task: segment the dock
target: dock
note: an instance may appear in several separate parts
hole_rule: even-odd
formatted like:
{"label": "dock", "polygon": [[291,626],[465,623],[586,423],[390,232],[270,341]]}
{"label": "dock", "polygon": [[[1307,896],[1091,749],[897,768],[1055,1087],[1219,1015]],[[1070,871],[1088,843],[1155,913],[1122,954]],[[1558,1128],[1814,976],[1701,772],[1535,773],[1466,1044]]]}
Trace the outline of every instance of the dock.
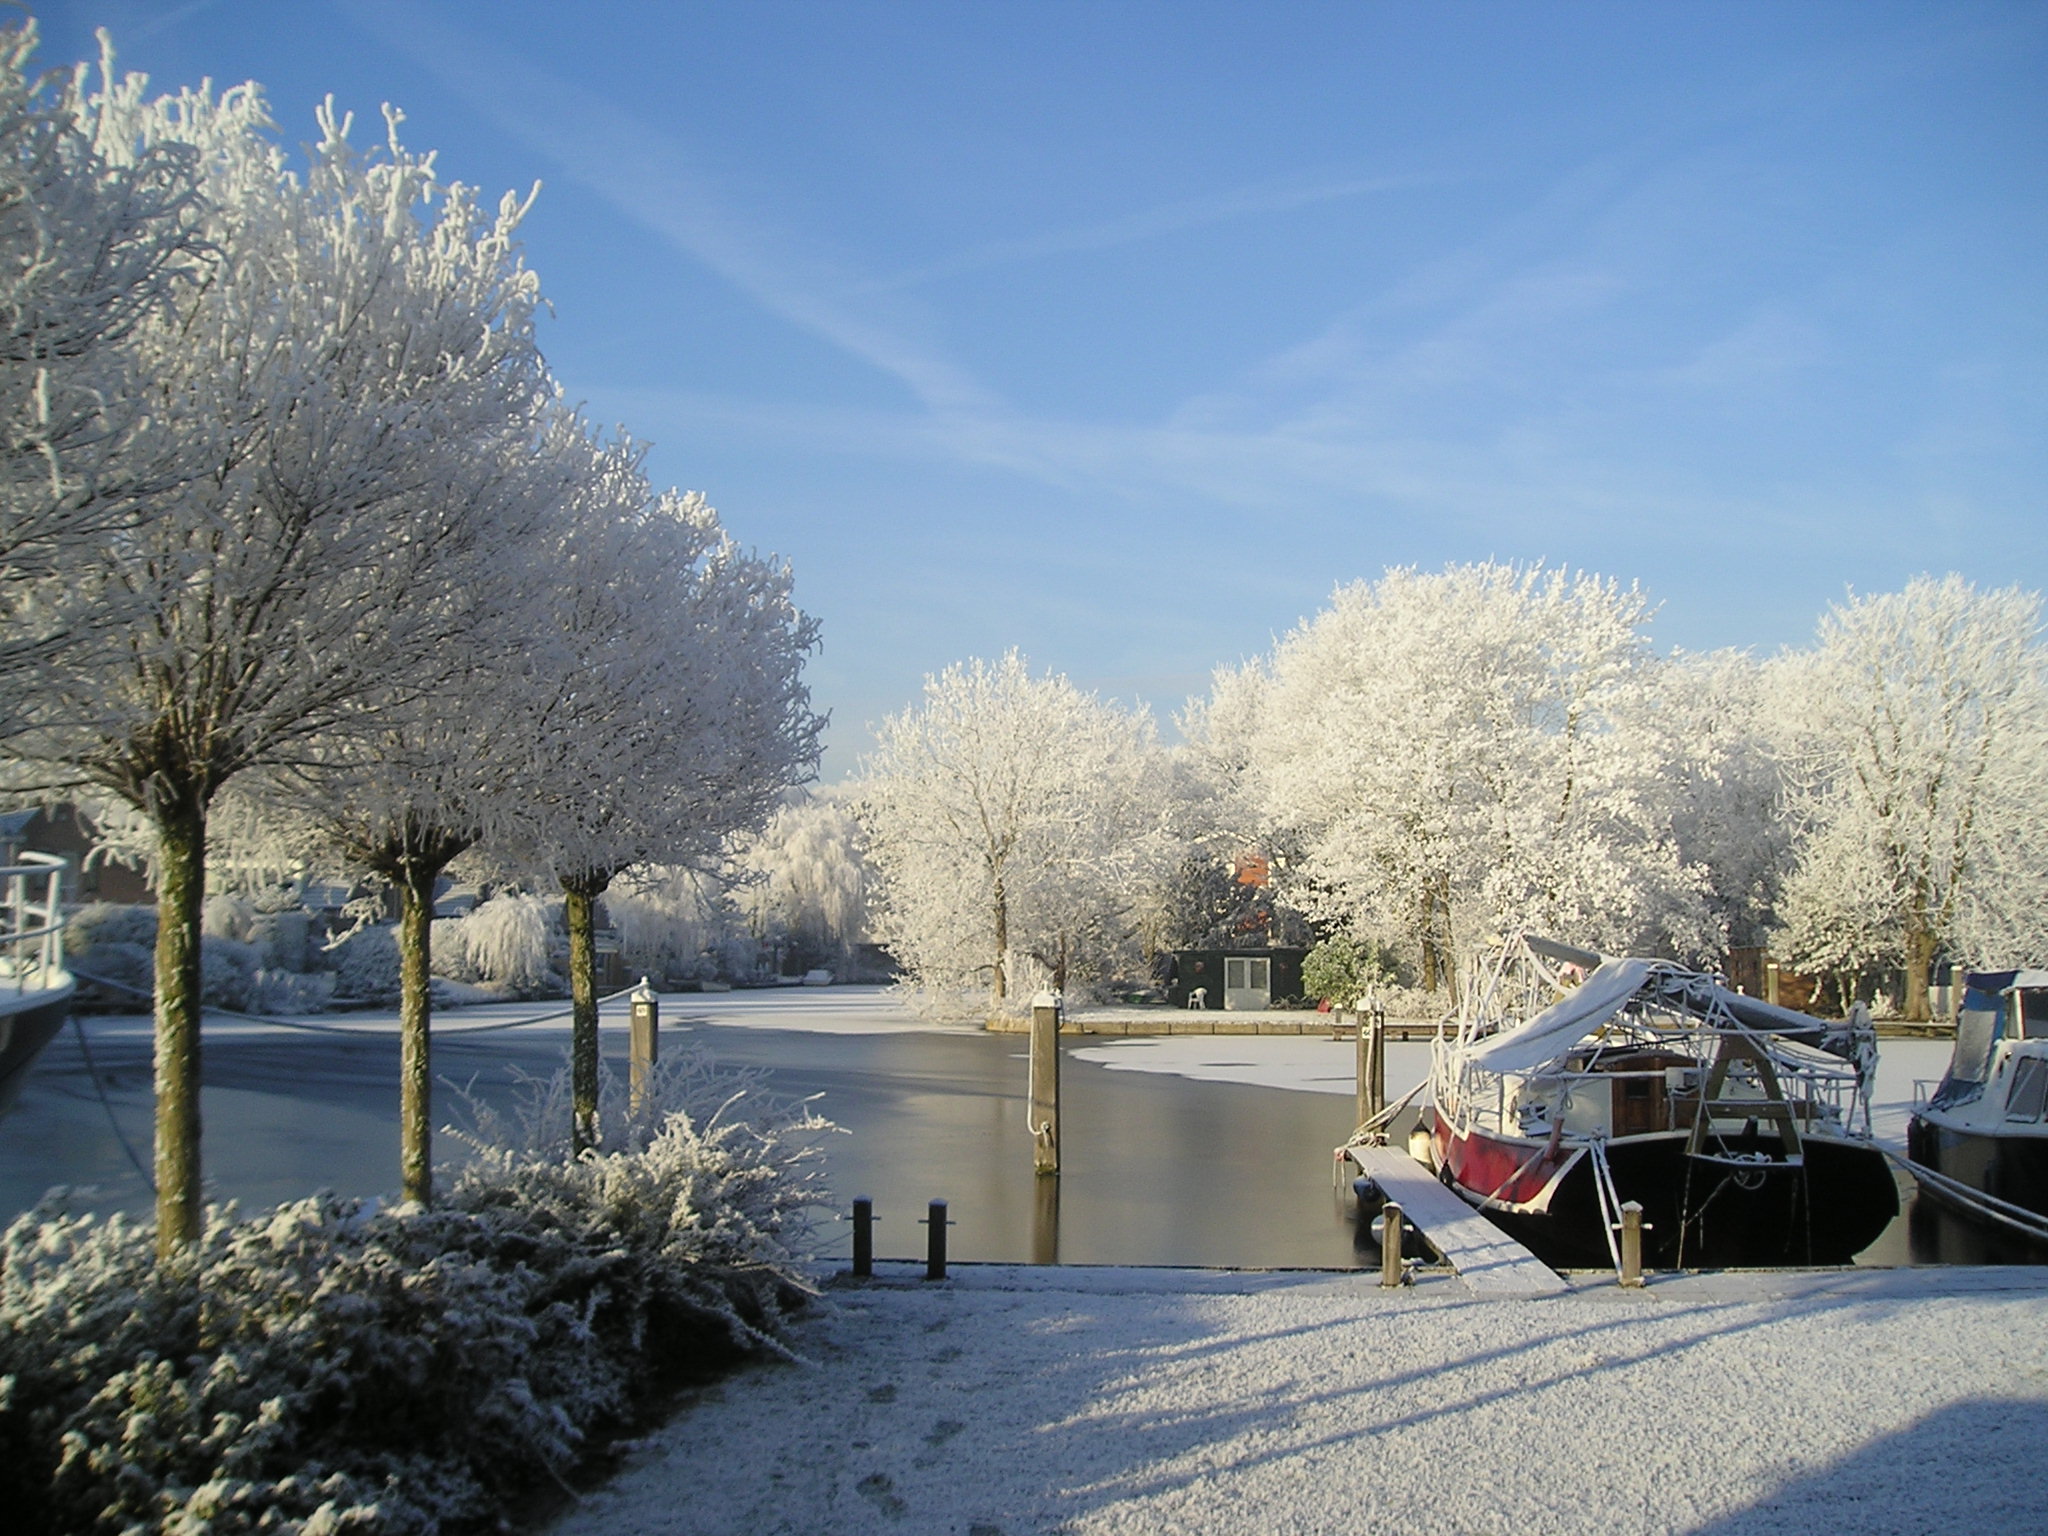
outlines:
{"label": "dock", "polygon": [[1471,1292],[1486,1297],[1561,1295],[1572,1289],[1567,1281],[1477,1212],[1405,1151],[1390,1147],[1347,1147],[1344,1154],[1362,1169],[1444,1257]]}
{"label": "dock", "polygon": [[[1337,1040],[1354,1040],[1358,1029],[1354,1018],[1309,1009],[1248,1012],[1243,1011],[1176,1009],[1160,1007],[1101,1008],[1075,1009],[1062,1015],[1060,1035],[1123,1038],[1174,1036],[1311,1036]],[[1385,1037],[1398,1041],[1427,1041],[1436,1037],[1437,1024],[1419,1020],[1388,1020]],[[985,1021],[987,1031],[999,1033],[1029,1033],[1030,1018],[998,1016]]]}

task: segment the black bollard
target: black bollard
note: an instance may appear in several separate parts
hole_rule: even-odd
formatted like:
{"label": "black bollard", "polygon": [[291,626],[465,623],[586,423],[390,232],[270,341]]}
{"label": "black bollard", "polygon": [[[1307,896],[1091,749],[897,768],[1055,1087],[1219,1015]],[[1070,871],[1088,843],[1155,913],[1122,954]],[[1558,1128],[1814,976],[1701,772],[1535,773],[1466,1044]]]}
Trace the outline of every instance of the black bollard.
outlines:
{"label": "black bollard", "polygon": [[946,1248],[947,1202],[941,1198],[930,1201],[928,1217],[928,1245],[927,1280],[942,1280],[946,1278]]}
{"label": "black bollard", "polygon": [[853,1237],[852,1274],[857,1277],[873,1277],[873,1203],[870,1197],[858,1197],[853,1203]]}

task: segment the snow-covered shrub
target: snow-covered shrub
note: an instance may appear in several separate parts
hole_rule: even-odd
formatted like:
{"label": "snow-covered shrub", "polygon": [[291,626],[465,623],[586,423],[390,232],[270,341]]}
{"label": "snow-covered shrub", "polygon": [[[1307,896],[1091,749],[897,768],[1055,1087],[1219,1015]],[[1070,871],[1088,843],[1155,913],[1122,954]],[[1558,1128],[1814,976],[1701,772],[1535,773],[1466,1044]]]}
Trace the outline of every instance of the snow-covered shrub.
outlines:
{"label": "snow-covered shrub", "polygon": [[[185,1263],[158,1265],[149,1228],[39,1207],[0,1233],[0,1500],[12,1531],[407,1532],[490,1528],[535,1486],[551,1483],[676,1386],[774,1342],[784,1315],[806,1296],[788,1260],[799,1250],[813,1151],[798,1133],[819,1128],[798,1106],[750,1127],[724,1113],[666,1115],[638,1148],[570,1160],[472,1136],[473,1157],[434,1210],[315,1197],[248,1220],[217,1207]],[[727,1088],[686,1062],[672,1079],[698,1097]]]}
{"label": "snow-covered shrub", "polygon": [[266,967],[255,972],[248,1005],[249,1011],[264,1014],[301,1014],[325,1012],[331,1004],[336,990],[337,978],[332,972],[308,973]]}
{"label": "snow-covered shrub", "polygon": [[202,932],[204,936],[246,942],[250,940],[255,911],[248,897],[238,893],[207,894],[202,904]]}
{"label": "snow-covered shrub", "polygon": [[483,980],[482,975],[470,959],[464,931],[465,917],[434,918],[430,931],[431,971],[435,977],[463,983],[473,983]]}
{"label": "snow-covered shrub", "polygon": [[227,938],[205,937],[201,947],[202,999],[209,1006],[245,1011],[252,1005],[263,954],[257,946]]}
{"label": "snow-covered shrub", "polygon": [[131,905],[95,902],[82,906],[71,914],[67,923],[65,938],[67,953],[81,957],[99,945],[122,944],[138,946],[146,950],[153,949],[157,932],[157,911],[153,905],[140,904]]}
{"label": "snow-covered shrub", "polygon": [[296,908],[274,911],[258,908],[252,917],[246,938],[263,949],[264,965],[270,969],[297,972],[308,970],[312,922],[311,914]]}
{"label": "snow-covered shrub", "polygon": [[395,1000],[399,985],[399,952],[394,930],[385,926],[367,926],[357,930],[335,944],[329,951],[335,974],[334,997],[368,1004]]}

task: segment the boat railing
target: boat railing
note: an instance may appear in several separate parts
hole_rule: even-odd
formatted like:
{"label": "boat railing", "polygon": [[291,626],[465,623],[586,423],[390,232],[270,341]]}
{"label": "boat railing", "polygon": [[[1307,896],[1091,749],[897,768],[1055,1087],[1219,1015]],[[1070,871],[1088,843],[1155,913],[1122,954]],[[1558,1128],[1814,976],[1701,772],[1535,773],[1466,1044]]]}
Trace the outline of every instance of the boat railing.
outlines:
{"label": "boat railing", "polygon": [[[1533,1102],[1552,1106],[1545,1118],[1552,1125],[1565,1122],[1575,1093],[1598,1086],[1598,1095],[1590,1097],[1604,1133],[1612,1121],[1613,1084],[1630,1080],[1655,1081],[1668,1085],[1673,1115],[1700,1096],[1706,1070],[1701,1066],[1624,1068],[1547,1069],[1536,1073],[1496,1073],[1462,1062],[1458,1071],[1435,1079],[1449,1090],[1441,1107],[1459,1127],[1484,1126],[1508,1134],[1519,1129],[1519,1107]],[[1780,1057],[1776,1062],[1781,1093],[1797,1115],[1849,1125],[1861,1091],[1856,1074],[1817,1062],[1793,1062]],[[1738,1070],[1719,1102],[1754,1096],[1759,1105],[1772,1102],[1760,1081]],[[1671,1084],[1673,1071],[1681,1074],[1678,1084]]]}
{"label": "boat railing", "polygon": [[63,959],[62,877],[67,862],[59,857],[26,851],[11,865],[0,866],[0,995],[18,996],[59,987],[67,981]]}

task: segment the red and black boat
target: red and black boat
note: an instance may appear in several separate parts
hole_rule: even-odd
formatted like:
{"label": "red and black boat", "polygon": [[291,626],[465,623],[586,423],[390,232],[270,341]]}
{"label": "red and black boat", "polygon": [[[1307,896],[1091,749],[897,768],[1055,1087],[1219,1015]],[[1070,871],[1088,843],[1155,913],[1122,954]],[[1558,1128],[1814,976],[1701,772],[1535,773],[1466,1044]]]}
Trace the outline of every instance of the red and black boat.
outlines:
{"label": "red and black boat", "polygon": [[1424,1119],[1439,1177],[1553,1267],[1595,1267],[1618,1261],[1615,1235],[1625,1201],[1643,1208],[1646,1264],[1667,1268],[1843,1263],[1874,1241],[1899,1211],[1897,1185],[1869,1126],[1869,1096],[1876,1064],[1875,1038],[1866,1015],[1835,1024],[1743,996],[1714,975],[1660,960],[1610,957],[1529,936],[1512,946],[1456,1029],[1439,1034],[1432,1067],[1434,1103]]}

